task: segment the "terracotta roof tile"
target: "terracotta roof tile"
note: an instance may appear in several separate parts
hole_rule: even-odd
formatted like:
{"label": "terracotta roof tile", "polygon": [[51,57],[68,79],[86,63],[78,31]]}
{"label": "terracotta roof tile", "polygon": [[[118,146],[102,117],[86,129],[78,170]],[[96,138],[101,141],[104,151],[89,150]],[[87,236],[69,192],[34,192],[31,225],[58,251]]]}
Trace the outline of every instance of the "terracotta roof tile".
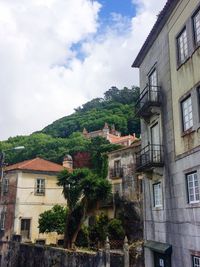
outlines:
{"label": "terracotta roof tile", "polygon": [[53,172],[58,172],[64,169],[64,167],[63,166],[52,162],[38,157],[33,159],[17,163],[6,167],[6,171],[15,170],[29,170],[36,171]]}

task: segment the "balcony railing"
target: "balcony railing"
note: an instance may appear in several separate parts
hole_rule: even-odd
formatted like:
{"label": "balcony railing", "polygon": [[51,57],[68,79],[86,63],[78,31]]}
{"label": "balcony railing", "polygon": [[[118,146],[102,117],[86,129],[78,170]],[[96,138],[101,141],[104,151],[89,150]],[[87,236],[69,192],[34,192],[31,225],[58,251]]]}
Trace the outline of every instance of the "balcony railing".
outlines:
{"label": "balcony railing", "polygon": [[157,86],[147,85],[141,93],[137,102],[135,106],[136,110],[136,114],[142,117],[149,117],[153,112],[152,107],[157,107],[161,106],[161,91],[159,86]]}
{"label": "balcony railing", "polygon": [[116,178],[122,178],[123,176],[123,168],[121,167],[117,168],[114,168],[110,169],[110,177],[111,179]]}
{"label": "balcony railing", "polygon": [[149,144],[136,154],[136,170],[139,171],[146,171],[150,170],[155,167],[162,167],[164,164],[163,150],[163,146],[161,145]]}

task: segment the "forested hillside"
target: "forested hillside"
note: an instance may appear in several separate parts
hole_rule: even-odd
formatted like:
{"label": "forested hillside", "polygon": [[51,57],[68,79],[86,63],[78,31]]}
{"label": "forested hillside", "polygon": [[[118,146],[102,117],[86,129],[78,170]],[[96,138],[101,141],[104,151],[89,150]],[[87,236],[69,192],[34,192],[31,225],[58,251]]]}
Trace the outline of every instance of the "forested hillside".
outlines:
{"label": "forested hillside", "polygon": [[96,98],[88,102],[81,107],[78,107],[73,114],[62,118],[56,121],[42,130],[42,132],[50,135],[56,137],[67,137],[74,132],[78,131],[82,131],[84,127],[89,131],[92,131],[102,129],[106,121],[109,124],[115,124],[116,129],[120,131],[123,135],[131,133],[130,134],[134,133],[139,134],[140,132],[139,119],[135,117],[134,110],[134,105],[138,96],[139,92],[139,87],[132,87],[132,89],[125,88],[121,90],[115,87],[113,87],[104,93],[104,98]]}
{"label": "forested hillside", "polygon": [[134,110],[134,105],[139,93],[139,88],[135,87],[130,89],[126,88],[120,90],[115,87],[113,87],[104,93],[104,98],[97,98],[85,103],[82,107],[78,107],[73,114],[62,118],[56,121],[42,130],[34,133],[28,136],[18,136],[10,138],[6,141],[0,142],[0,150],[6,150],[16,146],[25,146],[25,149],[21,151],[6,151],[6,160],[9,164],[18,162],[24,160],[33,158],[37,156],[56,162],[61,163],[64,155],[68,153],[72,154],[78,151],[97,151],[97,147],[99,147],[99,153],[109,151],[118,147],[97,139],[96,143],[83,137],[81,133],[84,127],[89,131],[97,130],[103,128],[105,122],[111,124],[115,124],[116,129],[120,131],[124,134],[140,133],[139,119],[135,117]]}

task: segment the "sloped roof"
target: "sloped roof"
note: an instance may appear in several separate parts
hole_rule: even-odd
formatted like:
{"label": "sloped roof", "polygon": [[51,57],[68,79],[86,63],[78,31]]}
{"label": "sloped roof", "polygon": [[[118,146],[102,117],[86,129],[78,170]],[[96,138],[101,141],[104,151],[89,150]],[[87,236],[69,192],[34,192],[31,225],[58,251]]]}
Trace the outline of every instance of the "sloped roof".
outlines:
{"label": "sloped roof", "polygon": [[65,168],[63,166],[52,162],[38,157],[33,159],[17,163],[6,167],[5,171],[18,170],[23,170],[36,171],[53,172],[59,172]]}
{"label": "sloped roof", "polygon": [[156,21],[153,27],[144,43],[137,56],[132,65],[132,67],[140,67],[140,66],[149,50],[159,34],[170,16],[175,7],[180,0],[168,0],[165,5],[161,12],[160,12]]}
{"label": "sloped roof", "polygon": [[110,143],[117,144],[115,143],[120,143],[127,140],[131,140],[132,142],[138,140],[135,136],[131,135],[123,136],[118,136],[111,134],[108,135],[108,136]]}

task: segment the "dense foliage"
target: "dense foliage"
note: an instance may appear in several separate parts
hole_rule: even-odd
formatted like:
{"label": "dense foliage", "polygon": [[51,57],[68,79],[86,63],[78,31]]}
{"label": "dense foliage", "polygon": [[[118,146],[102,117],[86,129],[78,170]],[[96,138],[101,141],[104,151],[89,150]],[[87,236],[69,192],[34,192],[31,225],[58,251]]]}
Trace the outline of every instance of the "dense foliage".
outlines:
{"label": "dense foliage", "polygon": [[65,221],[67,214],[67,209],[59,205],[55,205],[52,209],[45,211],[39,216],[39,232],[41,233],[45,233],[56,232],[59,234],[63,234],[64,232],[65,225]]}
{"label": "dense foliage", "polygon": [[96,98],[77,108],[73,114],[62,118],[56,121],[42,130],[42,132],[50,135],[56,137],[66,137],[70,136],[73,132],[82,131],[85,127],[88,131],[92,131],[102,129],[105,123],[106,122],[110,124],[115,124],[116,129],[122,132],[122,134],[130,134],[134,133],[139,134],[140,130],[139,119],[135,117],[134,106],[138,97],[139,93],[139,87],[132,87],[131,89],[125,88],[121,90],[115,87],[113,87],[104,93],[104,98]]}
{"label": "dense foliage", "polygon": [[79,151],[91,151],[94,168],[97,173],[105,177],[106,169],[106,154],[104,153],[119,147],[110,144],[104,140],[96,139],[93,141],[84,138],[81,133],[84,127],[89,131],[102,129],[105,123],[114,124],[116,129],[122,132],[122,134],[135,133],[139,134],[139,119],[135,117],[134,110],[134,105],[138,96],[139,90],[136,86],[131,89],[125,88],[120,90],[115,87],[113,87],[104,93],[104,98],[96,98],[86,103],[81,107],[77,108],[73,114],[56,121],[42,130],[42,132],[37,132],[27,136],[18,136],[10,138],[8,140],[0,142],[0,150],[6,150],[16,146],[25,146],[25,149],[20,151],[6,151],[6,162],[10,164],[37,157],[41,157],[45,159],[59,163],[61,163],[65,154],[73,154]]}
{"label": "dense foliage", "polygon": [[[76,241],[79,232],[81,228],[89,213],[90,213],[97,208],[99,202],[106,199],[110,196],[111,192],[111,185],[108,180],[101,177],[96,174],[90,170],[86,168],[72,170],[74,172],[69,172],[66,170],[61,171],[58,176],[58,185],[63,187],[63,192],[64,196],[67,201],[68,209],[68,213],[65,224],[64,239],[64,247],[71,248]],[[73,232],[71,228],[72,222],[75,219],[76,226]],[[78,209],[77,217],[75,214]]]}

